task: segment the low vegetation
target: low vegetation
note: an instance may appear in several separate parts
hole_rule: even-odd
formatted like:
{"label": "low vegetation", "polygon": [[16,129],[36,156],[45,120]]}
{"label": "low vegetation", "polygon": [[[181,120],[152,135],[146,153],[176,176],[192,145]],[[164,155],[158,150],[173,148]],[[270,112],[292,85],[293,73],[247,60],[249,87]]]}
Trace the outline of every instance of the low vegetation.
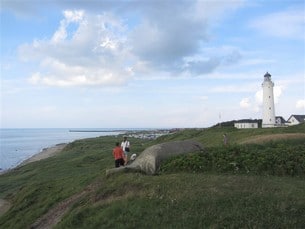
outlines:
{"label": "low vegetation", "polygon": [[[114,166],[111,151],[116,141],[122,137],[103,137],[76,141],[68,145],[61,154],[41,161],[28,164],[0,176],[0,198],[8,200],[12,207],[0,217],[0,228],[42,228],[48,226],[56,228],[202,228],[210,227],[215,228],[231,227],[236,228],[302,228],[305,224],[305,149],[305,124],[287,128],[239,130],[229,127],[217,127],[205,129],[185,129],[173,134],[161,137],[153,141],[131,138],[132,152],[139,153],[151,145],[163,142],[185,139],[193,139],[202,143],[207,148],[201,153],[194,153],[169,159],[161,168],[158,176],[148,176],[138,173],[126,173],[105,177],[105,170]],[[222,136],[225,132],[229,138],[229,145],[225,147],[222,143]],[[289,136],[294,133],[294,138],[269,138],[273,135]],[[256,139],[255,145],[249,140]]]}
{"label": "low vegetation", "polygon": [[305,177],[305,143],[304,139],[295,139],[278,142],[271,142],[261,145],[262,144],[256,145],[232,145],[225,147],[212,147],[208,148],[203,152],[184,155],[169,159],[167,162],[162,165],[161,171],[166,172],[176,172],[183,171],[187,172],[204,173],[210,172],[217,173],[240,174],[259,175],[292,176]]}

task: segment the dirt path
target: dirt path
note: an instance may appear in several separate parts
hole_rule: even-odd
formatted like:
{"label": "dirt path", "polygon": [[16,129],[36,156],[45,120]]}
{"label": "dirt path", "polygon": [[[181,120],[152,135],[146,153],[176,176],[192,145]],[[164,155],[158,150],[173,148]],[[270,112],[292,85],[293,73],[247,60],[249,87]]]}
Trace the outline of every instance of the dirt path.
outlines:
{"label": "dirt path", "polygon": [[1,216],[6,212],[8,211],[11,206],[10,202],[3,199],[0,199],[0,216]]}
{"label": "dirt path", "polygon": [[305,133],[287,133],[283,134],[276,134],[264,135],[254,136],[246,139],[238,143],[243,144],[249,144],[253,143],[256,144],[265,143],[271,141],[277,140],[294,139],[299,139],[304,138],[305,140]]}
{"label": "dirt path", "polygon": [[64,215],[73,205],[75,203],[80,199],[86,196],[95,191],[98,184],[92,184],[87,187],[81,192],[74,195],[63,201],[59,203],[54,207],[49,210],[46,214],[36,220],[36,222],[31,225],[30,228],[33,229],[50,229],[55,225],[60,222],[60,221]]}

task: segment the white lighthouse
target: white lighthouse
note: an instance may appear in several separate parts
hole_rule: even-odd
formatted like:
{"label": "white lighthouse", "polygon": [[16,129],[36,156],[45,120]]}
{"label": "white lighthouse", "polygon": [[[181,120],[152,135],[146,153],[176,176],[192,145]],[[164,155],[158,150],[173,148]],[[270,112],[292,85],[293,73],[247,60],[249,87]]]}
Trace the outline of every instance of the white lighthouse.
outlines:
{"label": "white lighthouse", "polygon": [[275,116],[274,101],[273,90],[274,84],[271,80],[271,75],[267,72],[264,76],[264,80],[262,84],[263,90],[263,110],[262,127],[264,128],[271,127],[275,127]]}

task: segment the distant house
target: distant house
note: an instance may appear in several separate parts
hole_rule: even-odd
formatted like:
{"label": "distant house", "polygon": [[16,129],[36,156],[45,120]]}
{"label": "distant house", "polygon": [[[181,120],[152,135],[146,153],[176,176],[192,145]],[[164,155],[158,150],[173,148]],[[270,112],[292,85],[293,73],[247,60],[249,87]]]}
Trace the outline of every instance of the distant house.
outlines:
{"label": "distant house", "polygon": [[295,125],[305,122],[305,115],[291,115],[287,121],[287,124],[290,125]]}
{"label": "distant house", "polygon": [[275,119],[276,126],[284,126],[286,123],[285,119],[281,116],[276,116]]}
{"label": "distant house", "polygon": [[234,127],[239,129],[254,128],[258,128],[258,121],[256,120],[249,119],[245,119],[243,120],[239,120],[234,122]]}

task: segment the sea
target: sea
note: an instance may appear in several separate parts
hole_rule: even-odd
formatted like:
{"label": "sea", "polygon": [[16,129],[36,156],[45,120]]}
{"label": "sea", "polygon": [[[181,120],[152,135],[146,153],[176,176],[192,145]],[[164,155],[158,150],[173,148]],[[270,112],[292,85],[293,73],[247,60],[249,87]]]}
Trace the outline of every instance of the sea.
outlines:
{"label": "sea", "polygon": [[50,128],[45,129],[41,128],[13,129],[0,129],[0,172],[11,169],[17,166],[23,162],[36,154],[41,152],[45,148],[51,147],[63,143],[69,143],[75,140],[102,136],[123,134],[128,130],[116,129],[82,129]]}

